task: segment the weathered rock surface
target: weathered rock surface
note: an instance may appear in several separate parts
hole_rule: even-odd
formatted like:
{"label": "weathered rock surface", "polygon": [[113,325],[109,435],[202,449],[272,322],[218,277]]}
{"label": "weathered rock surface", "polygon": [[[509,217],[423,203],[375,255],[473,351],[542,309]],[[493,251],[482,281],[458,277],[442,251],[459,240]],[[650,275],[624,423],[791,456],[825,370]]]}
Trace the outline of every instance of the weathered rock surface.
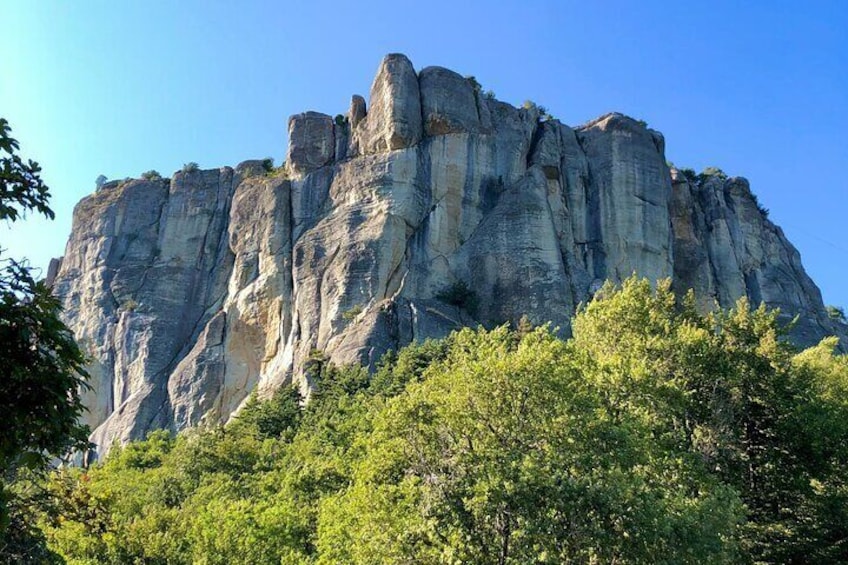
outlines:
{"label": "weathered rock surface", "polygon": [[289,145],[287,155],[287,164],[294,173],[303,174],[324,166],[332,162],[335,156],[335,136],[333,119],[327,115],[311,111],[290,117],[288,130],[289,136]]}
{"label": "weathered rock surface", "polygon": [[480,129],[480,119],[475,91],[469,81],[453,71],[440,67],[427,67],[420,72],[419,79],[424,133],[428,136],[435,136],[450,133],[475,132]]}
{"label": "weathered rock surface", "polygon": [[[410,61],[404,54],[390,54],[384,58],[371,87],[369,104],[370,108],[365,118],[358,122],[354,133],[355,149],[351,154],[384,152],[413,146],[421,140],[423,132],[422,124],[421,101],[418,78]],[[351,116],[353,122],[359,116]]]}
{"label": "weathered rock surface", "polygon": [[653,279],[672,276],[676,290],[696,289],[704,308],[732,305],[741,295],[801,318],[792,336],[802,346],[839,331],[827,317],[818,289],[803,270],[798,253],[758,207],[745,179],[713,176],[694,183],[666,165],[662,135],[625,116],[611,113],[574,130],[554,120],[541,121],[538,112],[482,97],[470,81],[447,69],[428,67],[418,75],[404,55],[388,55],[379,67],[368,102],[355,95],[346,121],[309,111],[289,120],[290,143],[285,170],[266,172],[259,160],[217,170],[176,173],[170,181],[110,182],[78,204],[65,257],[50,268],[56,294],[64,301],[66,319],[93,360],[86,420],[101,451],[160,426],[173,429],[228,419],[252,392],[294,381],[309,389],[304,363],[314,349],[324,350],[335,363],[375,363],[384,352],[427,337],[440,337],[462,325],[513,323],[526,314],[535,323],[551,322],[567,335],[572,314],[608,278],[619,280],[634,273]]}

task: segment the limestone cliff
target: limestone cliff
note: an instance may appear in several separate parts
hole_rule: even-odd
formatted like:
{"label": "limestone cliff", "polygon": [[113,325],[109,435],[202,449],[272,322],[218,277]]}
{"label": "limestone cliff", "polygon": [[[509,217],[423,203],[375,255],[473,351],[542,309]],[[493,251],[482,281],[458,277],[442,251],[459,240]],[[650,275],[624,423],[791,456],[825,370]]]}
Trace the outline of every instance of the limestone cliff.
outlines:
{"label": "limestone cliff", "polygon": [[469,324],[497,325],[527,315],[536,323],[552,321],[565,335],[577,304],[588,300],[605,279],[619,280],[635,272],[652,280],[671,276],[678,291],[695,288],[706,307],[731,305],[741,295],[780,309],[789,317],[801,315],[793,337],[802,345],[841,331],[827,318],[818,289],[802,269],[798,253],[758,207],[745,179],[714,176],[696,182],[666,167],[663,135],[626,116],[611,113],[575,129],[540,116],[536,108],[518,108],[482,95],[476,84],[445,68],[429,67],[417,73],[404,55],[388,55],[380,66],[368,100],[354,95],[347,117],[336,118],[310,111],[289,119],[289,146],[284,170],[268,171],[255,161],[216,170],[176,172],[170,180],[135,180],[105,185],[76,206],[72,234],[53,281],[69,324],[91,357],[92,390],[86,396],[94,442],[104,448],[159,427],[179,429],[206,421],[225,421],[254,389],[265,390],[293,380],[308,388],[302,365],[314,349],[323,350],[335,363],[373,363],[386,351]]}

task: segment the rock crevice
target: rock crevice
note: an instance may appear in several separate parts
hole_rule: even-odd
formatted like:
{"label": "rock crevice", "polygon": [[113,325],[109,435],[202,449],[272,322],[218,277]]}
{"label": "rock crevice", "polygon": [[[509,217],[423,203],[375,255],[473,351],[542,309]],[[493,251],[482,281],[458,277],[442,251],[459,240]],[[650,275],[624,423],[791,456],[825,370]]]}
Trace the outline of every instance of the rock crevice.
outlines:
{"label": "rock crevice", "polygon": [[781,309],[786,319],[801,315],[792,336],[802,346],[845,330],[828,319],[818,289],[804,271],[797,251],[759,208],[746,179],[715,176],[695,181],[666,165],[664,136],[623,114],[608,114],[577,128],[481,95],[474,82],[439,66],[416,72],[407,57],[394,53],[381,62],[368,100],[354,95],[346,120],[315,112],[294,115],[288,123],[290,141],[285,168],[267,172],[259,160],[214,170],[176,173],[170,181],[135,180],[107,184],[78,204],[64,258],[50,265],[50,281],[64,305],[66,320],[92,360],[86,420],[102,453],[114,443],[139,438],[155,426],[175,429],[229,419],[255,389],[262,393],[289,381],[310,389],[302,368],[315,348],[323,350],[334,363],[375,363],[383,353],[416,340],[443,336],[461,325],[516,323],[525,314],[535,323],[551,322],[567,336],[576,306],[587,301],[607,277],[618,281],[635,273],[653,280],[670,277],[678,293],[694,287],[704,309],[730,306],[741,296]]}

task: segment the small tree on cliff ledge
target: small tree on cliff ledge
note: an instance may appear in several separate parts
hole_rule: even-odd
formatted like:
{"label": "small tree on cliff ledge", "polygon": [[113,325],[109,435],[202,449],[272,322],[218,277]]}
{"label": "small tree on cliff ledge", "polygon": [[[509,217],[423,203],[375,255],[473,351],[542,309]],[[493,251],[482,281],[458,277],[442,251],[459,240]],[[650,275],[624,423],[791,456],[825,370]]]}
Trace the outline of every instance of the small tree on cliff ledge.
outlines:
{"label": "small tree on cliff ledge", "polygon": [[[78,422],[83,409],[79,391],[85,386],[85,357],[75,342],[70,331],[60,319],[60,304],[43,281],[37,281],[27,265],[9,258],[0,258],[0,409],[4,422],[0,430],[0,559],[25,562],[36,557],[32,552],[35,546],[27,536],[31,527],[25,517],[29,504],[12,493],[8,486],[21,469],[43,469],[51,458],[65,455],[70,449],[86,447],[88,430]],[[12,223],[33,210],[52,219],[55,213],[50,209],[48,188],[39,176],[41,169],[35,161],[24,162],[15,152],[19,149],[18,142],[9,136],[10,129],[7,121],[0,117],[0,219]]]}

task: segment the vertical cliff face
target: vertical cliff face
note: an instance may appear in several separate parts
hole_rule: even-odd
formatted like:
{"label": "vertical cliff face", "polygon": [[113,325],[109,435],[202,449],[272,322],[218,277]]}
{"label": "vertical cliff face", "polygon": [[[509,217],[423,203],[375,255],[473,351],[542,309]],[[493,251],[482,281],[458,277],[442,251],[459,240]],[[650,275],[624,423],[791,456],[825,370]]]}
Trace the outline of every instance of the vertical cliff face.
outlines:
{"label": "vertical cliff face", "polygon": [[698,180],[688,179],[678,171],[672,170],[673,191],[669,205],[674,238],[674,289],[680,293],[693,288],[704,309],[716,304],[726,308],[732,306],[740,296],[747,296],[753,304],[765,303],[772,308],[779,308],[786,323],[798,316],[791,333],[793,340],[800,345],[811,345],[826,335],[837,335],[845,338],[845,328],[829,319],[823,307],[820,291],[803,269],[799,253],[785,237],[782,230],[771,222],[751,191],[747,180],[740,177],[730,178],[714,175]]}
{"label": "vertical cliff face", "polygon": [[170,181],[137,180],[107,184],[76,206],[73,231],[53,284],[69,324],[92,358],[88,421],[101,448],[137,437],[156,427],[179,429],[206,421],[225,421],[251,393],[294,381],[310,387],[302,368],[313,349],[321,349],[336,363],[373,363],[384,353],[415,340],[444,336],[459,325],[513,323],[526,314],[534,323],[552,322],[567,334],[572,313],[607,279],[619,280],[634,273],[653,279],[672,277],[677,290],[696,289],[704,307],[729,306],[741,295],[801,317],[793,336],[802,345],[841,331],[827,318],[818,289],[804,272],[797,252],[759,209],[745,179],[714,176],[695,182],[667,168],[662,135],[625,116],[611,113],[574,130],[554,120],[542,121],[536,108],[519,108],[482,96],[475,84],[450,70],[433,66],[416,73],[407,57],[389,54],[380,66],[367,102],[356,95],[344,120],[310,111],[290,118],[286,169],[267,172],[260,162],[245,162],[235,169],[177,172]]}

